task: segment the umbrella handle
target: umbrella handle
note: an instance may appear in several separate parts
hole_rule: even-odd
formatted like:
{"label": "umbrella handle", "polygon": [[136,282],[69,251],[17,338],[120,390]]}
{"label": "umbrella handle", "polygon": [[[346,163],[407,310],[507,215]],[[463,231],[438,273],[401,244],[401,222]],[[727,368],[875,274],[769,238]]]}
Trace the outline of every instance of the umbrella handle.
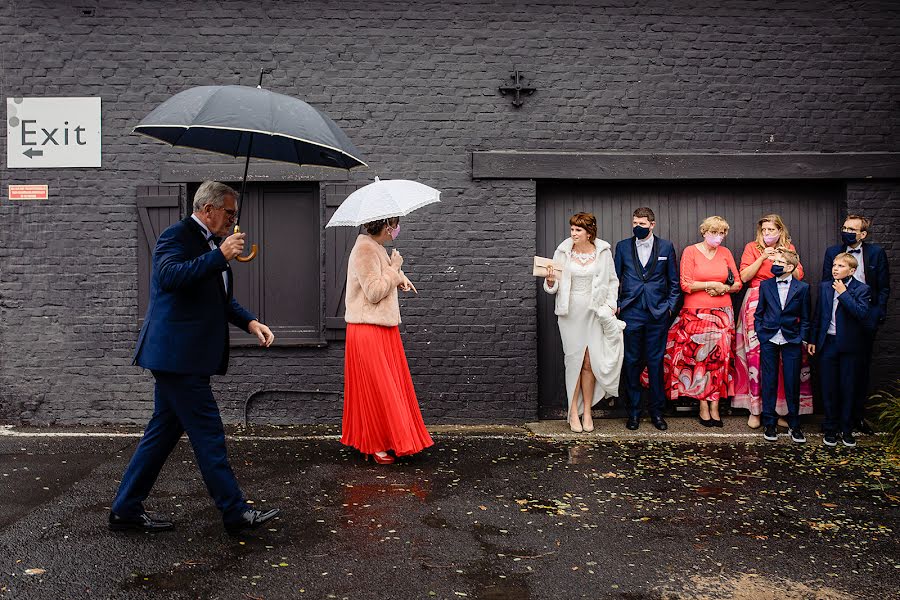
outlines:
{"label": "umbrella handle", "polygon": [[[236,259],[240,262],[249,262],[253,260],[257,256],[258,252],[258,248],[257,244],[252,244],[250,254],[246,256],[237,256]],[[237,224],[234,227],[234,233],[240,233],[240,228]]]}

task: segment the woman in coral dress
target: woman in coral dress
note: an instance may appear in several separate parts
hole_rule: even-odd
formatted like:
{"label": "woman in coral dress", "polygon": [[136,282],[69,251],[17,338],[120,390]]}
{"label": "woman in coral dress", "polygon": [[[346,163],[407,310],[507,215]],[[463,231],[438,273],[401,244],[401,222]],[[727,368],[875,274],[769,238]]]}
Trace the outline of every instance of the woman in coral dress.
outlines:
{"label": "woman in coral dress", "polygon": [[[745,246],[740,265],[741,279],[749,285],[740,310],[736,334],[736,352],[735,395],[732,407],[749,409],[748,427],[759,428],[762,405],[760,383],[760,347],[754,327],[754,316],[759,296],[759,285],[766,279],[773,277],[771,270],[771,260],[781,246],[795,251],[787,229],[780,216],[776,214],[768,214],[759,219],[757,224],[756,239]],[[799,414],[811,414],[813,410],[811,379],[808,355],[804,349],[802,356]],[[788,414],[782,375],[780,370],[776,411],[781,416]],[[801,263],[795,270],[794,277],[802,280],[804,273]]]}
{"label": "woman in coral dress", "polygon": [[388,257],[383,245],[399,233],[399,217],[364,224],[367,233],[359,235],[349,257],[345,303],[346,332],[344,406],[341,443],[356,448],[380,464],[394,463],[390,450],[397,456],[414,454],[434,444],[422,419],[399,331],[400,318],[398,290],[415,291],[414,287],[401,269],[403,258],[395,249]]}
{"label": "woman in coral dress", "polygon": [[731,295],[741,289],[741,283],[732,254],[726,247],[721,246],[729,229],[728,223],[721,216],[711,216],[702,222],[699,229],[704,241],[685,248],[681,258],[680,283],[685,296],[683,308],[669,330],[664,361],[664,379],[670,399],[675,400],[682,396],[699,400],[700,423],[708,427],[719,427],[723,425],[719,413],[719,401],[734,394],[733,367],[733,340],[735,329]]}

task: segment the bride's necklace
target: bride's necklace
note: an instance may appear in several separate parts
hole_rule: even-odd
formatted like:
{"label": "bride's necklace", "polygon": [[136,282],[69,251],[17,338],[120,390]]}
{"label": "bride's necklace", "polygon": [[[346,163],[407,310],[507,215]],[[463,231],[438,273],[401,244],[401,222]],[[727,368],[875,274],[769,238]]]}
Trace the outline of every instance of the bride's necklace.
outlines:
{"label": "bride's necklace", "polygon": [[596,249],[595,249],[588,253],[582,253],[578,252],[573,249],[571,253],[572,259],[576,261],[583,266],[585,266],[591,262],[596,258]]}

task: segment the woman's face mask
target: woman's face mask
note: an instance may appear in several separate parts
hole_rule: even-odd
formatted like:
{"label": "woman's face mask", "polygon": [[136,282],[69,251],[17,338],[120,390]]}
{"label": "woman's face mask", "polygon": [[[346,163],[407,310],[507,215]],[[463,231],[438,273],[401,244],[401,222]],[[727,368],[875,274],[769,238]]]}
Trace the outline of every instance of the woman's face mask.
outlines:
{"label": "woman's face mask", "polygon": [[400,224],[398,223],[396,227],[392,228],[393,227],[388,226],[388,231],[390,235],[392,240],[395,240],[398,236],[400,232]]}
{"label": "woman's face mask", "polygon": [[724,239],[724,235],[718,234],[707,233],[703,235],[707,244],[712,247],[717,247],[721,244]]}
{"label": "woman's face mask", "polygon": [[780,233],[773,233],[775,234],[764,235],[763,237],[764,243],[768,246],[775,244],[780,238]]}

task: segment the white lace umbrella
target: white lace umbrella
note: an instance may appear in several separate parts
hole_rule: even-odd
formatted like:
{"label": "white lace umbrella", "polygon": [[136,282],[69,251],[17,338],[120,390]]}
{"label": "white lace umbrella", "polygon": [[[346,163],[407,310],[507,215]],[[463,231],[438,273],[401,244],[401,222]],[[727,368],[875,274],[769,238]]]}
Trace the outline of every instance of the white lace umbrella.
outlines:
{"label": "white lace umbrella", "polygon": [[338,208],[325,227],[350,226],[357,227],[365,223],[391,217],[404,216],[426,205],[439,202],[440,191],[420,183],[408,180],[390,180],[382,181],[376,176],[375,181],[350,194]]}

